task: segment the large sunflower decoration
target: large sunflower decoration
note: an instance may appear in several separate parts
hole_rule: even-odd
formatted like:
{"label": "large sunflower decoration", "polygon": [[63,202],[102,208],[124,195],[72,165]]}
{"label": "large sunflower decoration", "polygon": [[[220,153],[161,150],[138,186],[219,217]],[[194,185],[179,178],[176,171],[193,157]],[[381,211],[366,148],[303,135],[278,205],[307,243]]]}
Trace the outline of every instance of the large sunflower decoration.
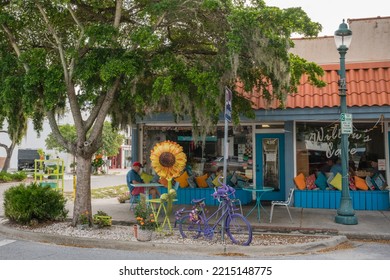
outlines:
{"label": "large sunflower decoration", "polygon": [[172,211],[172,202],[175,197],[176,199],[176,191],[172,187],[172,179],[177,177],[181,175],[181,173],[185,167],[187,159],[182,147],[175,142],[167,140],[163,142],[157,143],[151,151],[151,157],[150,155],[151,164],[154,169],[159,176],[168,180],[168,193],[162,194],[160,199],[168,202],[168,207],[167,212],[170,214]]}
{"label": "large sunflower decoration", "polygon": [[169,180],[179,176],[186,165],[187,159],[182,147],[175,142],[167,140],[163,142],[157,143],[151,151],[151,155],[150,157],[152,166],[158,175]]}

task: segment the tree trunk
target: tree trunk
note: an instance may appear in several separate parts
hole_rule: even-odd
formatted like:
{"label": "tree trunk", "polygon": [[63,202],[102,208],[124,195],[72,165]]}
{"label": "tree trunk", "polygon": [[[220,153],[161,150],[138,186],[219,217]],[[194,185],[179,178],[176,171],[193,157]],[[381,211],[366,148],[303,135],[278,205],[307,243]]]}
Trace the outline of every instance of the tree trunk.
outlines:
{"label": "tree trunk", "polygon": [[92,225],[92,217],[91,194],[91,164],[92,154],[89,158],[85,158],[81,156],[77,156],[77,174],[76,195],[74,203],[74,212],[73,216],[72,225],[74,226],[78,225],[80,213],[81,214],[87,215],[89,219],[89,224]]}
{"label": "tree trunk", "polygon": [[13,151],[16,145],[15,143],[11,143],[10,146],[11,147],[5,148],[6,152],[6,158],[4,162],[3,169],[2,167],[2,172],[7,172],[9,168],[11,159],[12,157]]}

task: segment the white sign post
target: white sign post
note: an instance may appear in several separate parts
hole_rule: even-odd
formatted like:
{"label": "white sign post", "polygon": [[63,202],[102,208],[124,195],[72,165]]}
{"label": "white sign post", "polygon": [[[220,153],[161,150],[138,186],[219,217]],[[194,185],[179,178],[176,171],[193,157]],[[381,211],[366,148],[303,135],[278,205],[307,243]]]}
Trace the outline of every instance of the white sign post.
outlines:
{"label": "white sign post", "polygon": [[341,125],[341,134],[352,134],[353,129],[352,124],[352,114],[347,113],[343,113],[340,115]]}

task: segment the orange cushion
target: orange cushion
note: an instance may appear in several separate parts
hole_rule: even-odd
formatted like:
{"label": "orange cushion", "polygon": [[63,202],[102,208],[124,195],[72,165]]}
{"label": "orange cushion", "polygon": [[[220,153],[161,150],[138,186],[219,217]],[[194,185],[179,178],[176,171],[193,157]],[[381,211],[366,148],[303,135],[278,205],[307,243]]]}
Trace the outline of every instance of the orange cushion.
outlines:
{"label": "orange cushion", "polygon": [[162,185],[166,187],[168,187],[168,180],[165,178],[160,178],[158,182]]}
{"label": "orange cushion", "polygon": [[175,178],[175,181],[179,183],[179,185],[181,188],[185,188],[189,186],[188,180],[186,180],[190,177],[189,176],[187,172],[186,170],[184,173],[182,173],[179,177]]}
{"label": "orange cushion", "polygon": [[368,190],[368,186],[365,180],[366,179],[363,179],[357,176],[354,176],[355,184],[356,188],[362,190]]}
{"label": "orange cushion", "polygon": [[207,173],[206,175],[205,173],[204,175],[196,177],[195,176],[196,183],[199,188],[207,188],[208,186],[207,181],[206,181],[208,177]]}
{"label": "orange cushion", "polygon": [[301,173],[295,177],[294,180],[294,181],[296,185],[299,190],[303,190],[306,189],[306,184],[305,177],[303,173]]}

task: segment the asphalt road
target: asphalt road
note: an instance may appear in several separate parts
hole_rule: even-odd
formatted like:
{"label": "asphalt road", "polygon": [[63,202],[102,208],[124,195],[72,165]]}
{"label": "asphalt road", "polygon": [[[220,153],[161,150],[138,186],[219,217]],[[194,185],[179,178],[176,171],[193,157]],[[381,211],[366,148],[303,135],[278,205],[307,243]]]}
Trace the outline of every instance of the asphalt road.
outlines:
{"label": "asphalt road", "polygon": [[[69,247],[14,239],[0,235],[0,260],[137,260],[141,259],[148,260],[188,260],[199,259],[206,260],[211,259],[215,260],[228,259],[251,259],[243,256],[223,256],[210,254],[206,255],[194,255],[189,251],[188,253],[169,251],[171,252],[161,253],[141,251],[131,251],[91,248]],[[261,260],[390,260],[390,243],[382,243],[355,241],[351,241],[347,246],[343,246],[338,249],[319,253],[301,254],[297,255],[261,256]]]}

